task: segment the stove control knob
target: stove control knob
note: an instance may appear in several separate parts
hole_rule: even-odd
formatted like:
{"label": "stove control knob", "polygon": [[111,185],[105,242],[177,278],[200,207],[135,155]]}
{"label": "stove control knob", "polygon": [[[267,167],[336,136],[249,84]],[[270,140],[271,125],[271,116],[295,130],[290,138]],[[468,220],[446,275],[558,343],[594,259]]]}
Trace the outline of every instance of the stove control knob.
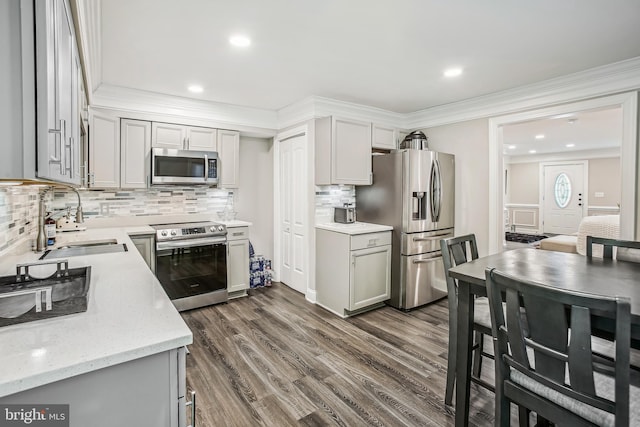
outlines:
{"label": "stove control knob", "polygon": [[209,230],[210,232],[214,232],[216,231],[216,227],[215,226],[211,226]]}
{"label": "stove control knob", "polygon": [[175,230],[172,230],[171,233],[172,236],[175,236],[177,234]]}
{"label": "stove control knob", "polygon": [[165,237],[167,236],[167,232],[166,231],[162,231],[161,234],[161,236]]}
{"label": "stove control knob", "polygon": [[224,231],[224,226],[220,225],[217,227],[218,232],[219,231],[220,232]]}

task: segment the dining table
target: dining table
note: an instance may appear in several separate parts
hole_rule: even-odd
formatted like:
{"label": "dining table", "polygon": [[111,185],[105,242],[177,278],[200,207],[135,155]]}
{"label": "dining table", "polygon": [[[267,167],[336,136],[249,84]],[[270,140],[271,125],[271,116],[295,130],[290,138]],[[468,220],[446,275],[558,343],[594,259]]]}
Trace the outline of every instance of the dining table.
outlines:
{"label": "dining table", "polygon": [[[483,257],[452,267],[447,273],[458,282],[457,348],[456,373],[455,426],[460,427],[468,425],[471,369],[471,349],[473,336],[474,302],[475,296],[486,296],[485,272],[487,268],[495,268],[504,273],[525,279],[564,289],[606,296],[621,296],[630,298],[631,308],[631,327],[632,347],[640,348],[640,263],[629,262],[583,256],[579,254],[527,248],[521,248],[502,252]],[[595,316],[592,325],[605,335],[613,330],[613,320]]]}

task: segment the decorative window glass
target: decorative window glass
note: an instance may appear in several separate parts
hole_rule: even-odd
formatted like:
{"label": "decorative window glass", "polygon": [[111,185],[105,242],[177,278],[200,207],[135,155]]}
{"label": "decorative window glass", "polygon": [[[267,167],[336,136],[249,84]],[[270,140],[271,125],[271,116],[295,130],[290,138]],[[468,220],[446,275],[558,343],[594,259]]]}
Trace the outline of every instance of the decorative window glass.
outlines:
{"label": "decorative window glass", "polygon": [[567,207],[571,198],[571,183],[567,174],[565,173],[560,173],[557,177],[555,181],[554,187],[554,191],[555,201],[558,207],[563,208]]}

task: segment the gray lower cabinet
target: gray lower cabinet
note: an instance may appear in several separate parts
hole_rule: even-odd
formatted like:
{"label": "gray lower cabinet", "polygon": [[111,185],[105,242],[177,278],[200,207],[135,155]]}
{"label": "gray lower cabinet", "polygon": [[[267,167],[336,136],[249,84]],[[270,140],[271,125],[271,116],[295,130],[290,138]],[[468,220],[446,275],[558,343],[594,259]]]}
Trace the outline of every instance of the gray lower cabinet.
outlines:
{"label": "gray lower cabinet", "polygon": [[142,256],[149,267],[155,275],[156,270],[155,247],[155,237],[152,233],[151,235],[142,235],[130,236],[131,240],[138,251]]}
{"label": "gray lower cabinet", "polygon": [[69,426],[74,427],[82,427],[86,426],[99,427],[128,426],[153,427],[186,427],[188,417],[187,402],[193,398],[187,395],[186,386],[186,349],[182,347],[144,357],[86,373],[11,395],[0,399],[0,404],[69,404]]}
{"label": "gray lower cabinet", "polygon": [[234,227],[228,228],[227,239],[227,287],[230,298],[246,295],[246,290],[249,289],[249,242],[248,227]]}
{"label": "gray lower cabinet", "polygon": [[346,317],[379,306],[390,297],[391,231],[352,235],[320,229],[316,229],[316,281],[317,303],[327,309],[342,317]]}

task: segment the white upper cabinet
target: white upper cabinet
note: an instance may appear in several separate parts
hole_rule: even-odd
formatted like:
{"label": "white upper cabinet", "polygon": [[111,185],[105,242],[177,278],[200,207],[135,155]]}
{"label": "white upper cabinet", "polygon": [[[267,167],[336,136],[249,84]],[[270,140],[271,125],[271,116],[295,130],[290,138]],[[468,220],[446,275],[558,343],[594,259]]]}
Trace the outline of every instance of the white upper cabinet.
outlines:
{"label": "white upper cabinet", "polygon": [[316,176],[316,185],[322,185],[337,184],[370,185],[372,181],[371,157],[372,149],[372,123],[334,117],[326,117],[315,121]]}
{"label": "white upper cabinet", "polygon": [[372,148],[393,150],[397,148],[397,129],[391,127],[387,127],[373,124]]}
{"label": "white upper cabinet", "polygon": [[146,188],[150,180],[150,164],[151,134],[151,122],[138,120],[122,119],[120,124],[121,128],[121,138],[120,142],[121,150],[120,179],[120,188]]}
{"label": "white upper cabinet", "polygon": [[[107,113],[92,111],[90,115],[89,138],[89,177],[88,182],[90,188],[116,188],[120,187],[120,118]],[[142,163],[138,167],[143,168]]]}
{"label": "white upper cabinet", "polygon": [[218,146],[219,170],[220,176],[218,186],[222,188],[237,188],[239,180],[239,131],[223,130],[219,129],[217,134]]}
{"label": "white upper cabinet", "polygon": [[81,76],[71,11],[67,0],[35,1],[36,37],[37,136],[38,177],[74,184],[82,184],[79,169],[80,158],[78,93]]}
{"label": "white upper cabinet", "polygon": [[208,151],[216,151],[217,145],[217,136],[216,129],[201,127],[195,127],[173,124],[154,122],[152,124],[152,147],[157,148],[166,148],[187,150]]}
{"label": "white upper cabinet", "polygon": [[187,130],[187,150],[210,151],[216,151],[217,147],[217,131],[216,129],[200,127],[189,127]]}

